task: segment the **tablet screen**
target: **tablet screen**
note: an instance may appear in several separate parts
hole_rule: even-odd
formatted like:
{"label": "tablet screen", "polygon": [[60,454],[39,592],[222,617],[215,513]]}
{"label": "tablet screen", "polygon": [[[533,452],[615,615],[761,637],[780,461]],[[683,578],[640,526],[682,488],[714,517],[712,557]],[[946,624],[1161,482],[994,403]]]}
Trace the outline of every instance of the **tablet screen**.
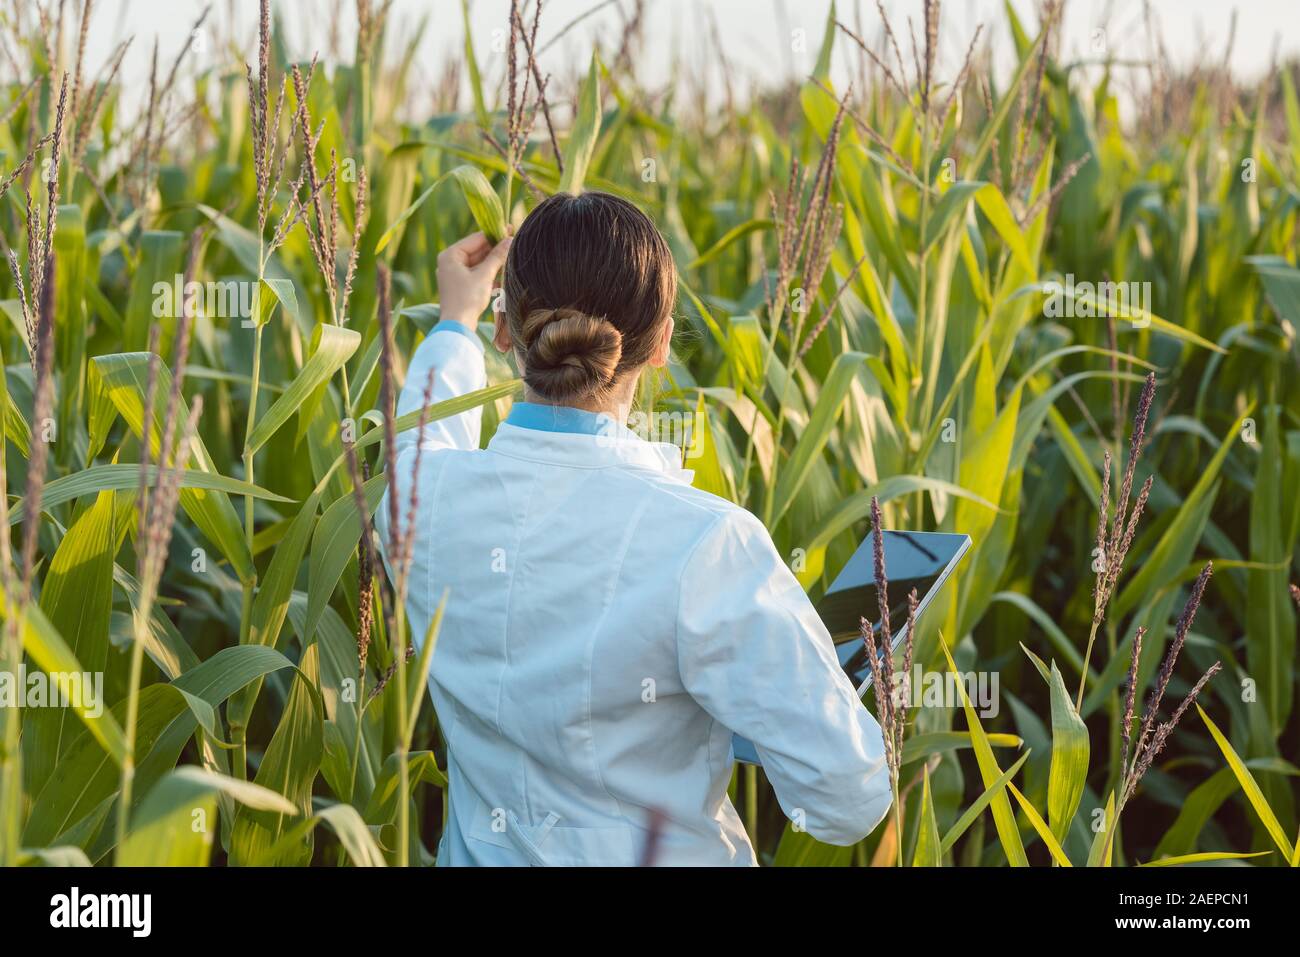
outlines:
{"label": "tablet screen", "polygon": [[[885,531],[883,539],[893,647],[897,648],[906,634],[909,592],[915,587],[918,597],[918,616],[926,609],[971,543],[967,534]],[[839,661],[862,696],[870,685],[871,674],[864,642],[860,630],[860,619],[866,617],[879,636],[879,614],[874,575],[874,533],[870,533],[853,554],[816,607],[834,642]],[[745,763],[759,763],[753,743],[737,735],[733,742],[734,758]]]}
{"label": "tablet screen", "polygon": [[[969,537],[961,534],[884,531],[883,539],[893,645],[896,649],[905,636],[908,613],[907,597],[912,588],[917,591],[919,608],[923,610],[970,543]],[[870,677],[869,664],[860,631],[860,618],[867,617],[878,637],[880,622],[874,571],[874,533],[870,533],[843,568],[817,606],[817,610],[835,642],[839,660],[858,688]]]}

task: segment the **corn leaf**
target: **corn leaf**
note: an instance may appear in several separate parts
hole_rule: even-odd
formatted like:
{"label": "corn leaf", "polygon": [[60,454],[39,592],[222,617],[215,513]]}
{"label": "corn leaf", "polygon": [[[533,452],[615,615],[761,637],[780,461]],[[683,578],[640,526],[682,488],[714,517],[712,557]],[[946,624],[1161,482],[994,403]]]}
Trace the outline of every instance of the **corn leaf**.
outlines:
{"label": "corn leaf", "polygon": [[168,772],[152,789],[132,815],[130,830],[116,857],[118,866],[206,866],[211,858],[218,793],[224,793],[247,808],[293,815],[297,809],[280,794],[254,783],[187,766]]}
{"label": "corn leaf", "polygon": [[318,339],[315,350],[298,374],[270,408],[259,419],[256,426],[246,440],[245,453],[256,453],[297,410],[304,404],[317,388],[329,380],[355,351],[361,341],[360,334],[350,329],[322,324],[318,329]]}
{"label": "corn leaf", "polygon": [[[253,781],[283,795],[301,816],[310,816],[312,784],[319,770],[323,748],[323,710],[316,687],[318,680],[318,648],[312,644],[304,653],[281,718]],[[248,863],[257,858],[262,850],[275,844],[291,825],[293,814],[285,810],[259,810],[243,807],[238,812],[231,841],[230,855],[232,864]],[[299,866],[309,862],[312,851],[312,842],[309,833],[303,840],[283,849],[269,864]]]}
{"label": "corn leaf", "polygon": [[499,198],[484,175],[476,166],[462,165],[452,169],[449,174],[459,186],[474,220],[489,242],[495,245],[505,236],[507,226],[506,215]]}
{"label": "corn leaf", "polygon": [[[114,554],[117,543],[114,525],[114,493],[104,491],[73,522],[50,560],[39,605],[58,634],[69,636],[69,650],[88,675],[103,674],[108,661],[110,620],[112,611]],[[27,793],[39,793],[66,753],[78,729],[68,707],[46,707],[26,710],[23,723],[23,768]]]}
{"label": "corn leaf", "polygon": [[599,60],[593,51],[587,77],[581,88],[574,125],[564,150],[564,172],[559,184],[559,191],[575,194],[581,193],[589,166],[601,128]]}
{"label": "corn leaf", "polygon": [[941,853],[947,853],[957,841],[979,817],[992,801],[996,797],[1001,793],[1030,756],[1031,750],[1026,750],[1016,761],[991,784],[987,786],[979,798],[968,807],[944,836],[941,843]]}
{"label": "corn leaf", "polygon": [[[94,466],[54,480],[46,485],[41,498],[42,509],[47,510],[90,494],[139,490],[142,476],[146,487],[155,487],[158,483],[160,471],[156,465],[148,465],[142,470],[138,464],[109,464]],[[177,478],[181,489],[215,491],[238,496],[247,495],[260,500],[287,503],[293,501],[256,485],[222,475],[194,469],[183,469]],[[16,524],[22,518],[22,499],[17,499],[11,509],[10,524]]]}
{"label": "corn leaf", "polygon": [[1052,748],[1048,794],[1048,808],[1052,834],[1060,844],[1065,841],[1086,785],[1090,748],[1089,735],[1085,724],[1078,714],[1060,673],[1053,661],[1050,675]]}
{"label": "corn leaf", "polygon": [[[964,682],[959,680],[954,683],[960,695],[980,772],[986,788],[998,781],[1002,773],[993,754],[991,746],[966,692]],[[998,792],[993,795],[990,802],[996,828],[1009,864],[1013,866],[1028,866],[1023,844],[1006,794]],[[941,634],[940,644],[949,668],[954,675],[961,676]]]}
{"label": "corn leaf", "polygon": [[1276,815],[1266,799],[1256,780],[1227,739],[1198,703],[1197,710],[1218,746],[1264,828],[1282,852],[1286,860],[1290,861],[1294,852],[1293,844],[1287,837]]}
{"label": "corn leaf", "polygon": [[[242,581],[251,580],[255,573],[251,556],[237,515],[226,492],[187,486],[180,491],[179,505],[206,537],[216,545]],[[148,383],[149,354],[140,352],[96,356],[91,362],[111,400],[138,439],[144,435],[144,398]],[[219,474],[200,437],[195,436],[185,465],[213,475]],[[166,403],[154,401],[148,433],[152,461],[157,462]],[[165,363],[158,361],[156,395],[167,396],[171,388],[171,375]],[[178,421],[184,421],[190,412],[183,399],[178,405]]]}
{"label": "corn leaf", "polygon": [[779,522],[791,505],[795,496],[808,478],[815,461],[825,448],[853,380],[865,366],[866,355],[849,351],[839,356],[828,375],[806,426],[797,441],[784,467],[779,470],[779,476],[773,494],[773,503],[770,510],[770,520],[773,525]]}
{"label": "corn leaf", "polygon": [[1271,851],[1249,853],[1233,852],[1203,852],[1158,859],[1138,865],[1140,867],[1164,867],[1206,863],[1215,861],[1244,859],[1262,856],[1274,853]]}
{"label": "corn leaf", "polygon": [[1048,849],[1055,863],[1064,867],[1072,866],[1070,861],[1049,827],[1035,808],[1014,785],[1008,782],[1006,787],[1016,799],[1025,815]]}
{"label": "corn leaf", "polygon": [[930,784],[928,767],[923,770],[923,784],[921,800],[921,816],[918,826],[917,837],[912,862],[912,867],[942,867],[942,853]]}

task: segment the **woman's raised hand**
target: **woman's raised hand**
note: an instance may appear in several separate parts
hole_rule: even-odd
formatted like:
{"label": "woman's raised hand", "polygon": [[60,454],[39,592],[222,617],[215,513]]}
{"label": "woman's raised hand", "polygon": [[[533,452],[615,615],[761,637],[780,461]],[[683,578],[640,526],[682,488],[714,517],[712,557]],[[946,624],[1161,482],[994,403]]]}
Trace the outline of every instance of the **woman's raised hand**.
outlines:
{"label": "woman's raised hand", "polygon": [[459,322],[474,331],[479,318],[491,303],[495,277],[506,259],[511,239],[507,237],[493,246],[481,231],[463,238],[440,253],[437,259],[437,271],[441,318]]}

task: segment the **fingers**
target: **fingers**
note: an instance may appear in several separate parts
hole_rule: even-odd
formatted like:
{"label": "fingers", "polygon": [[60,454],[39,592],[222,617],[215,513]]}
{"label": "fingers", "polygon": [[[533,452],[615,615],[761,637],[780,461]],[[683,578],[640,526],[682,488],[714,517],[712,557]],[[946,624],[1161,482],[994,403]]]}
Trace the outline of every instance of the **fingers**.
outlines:
{"label": "fingers", "polygon": [[503,265],[507,258],[512,239],[508,235],[490,249],[482,259],[477,268],[484,270],[490,275],[494,275]]}
{"label": "fingers", "polygon": [[468,235],[445,249],[442,255],[446,255],[454,262],[467,266],[473,266],[492,248],[484,234],[480,231]]}

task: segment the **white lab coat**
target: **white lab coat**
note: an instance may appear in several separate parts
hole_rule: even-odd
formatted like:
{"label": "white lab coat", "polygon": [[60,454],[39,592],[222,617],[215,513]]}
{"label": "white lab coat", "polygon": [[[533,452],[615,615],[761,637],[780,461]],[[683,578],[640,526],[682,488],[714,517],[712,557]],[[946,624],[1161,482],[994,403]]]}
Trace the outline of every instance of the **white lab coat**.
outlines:
{"label": "white lab coat", "polygon": [[[479,449],[479,409],[425,426],[407,614],[415,637],[421,639],[445,589],[449,596],[432,661],[429,688],[447,742],[450,814],[438,852],[438,865],[633,865],[641,862],[653,830],[653,863],[668,865],[754,865],[755,853],[729,797],[733,731],[752,740],[784,812],[820,841],[847,846],[861,840],[885,817],[891,801],[881,731],[838,664],[831,639],[761,523],[741,507],[691,486],[675,445],[645,442],[620,425],[596,435],[502,424],[484,451]],[[465,329],[443,322],[416,349],[398,402],[399,415],[420,407],[430,365],[435,368],[435,402],[484,387],[483,344]],[[414,429],[399,435],[395,487],[405,516],[418,438]],[[387,502],[377,510],[381,540],[387,537]]]}

